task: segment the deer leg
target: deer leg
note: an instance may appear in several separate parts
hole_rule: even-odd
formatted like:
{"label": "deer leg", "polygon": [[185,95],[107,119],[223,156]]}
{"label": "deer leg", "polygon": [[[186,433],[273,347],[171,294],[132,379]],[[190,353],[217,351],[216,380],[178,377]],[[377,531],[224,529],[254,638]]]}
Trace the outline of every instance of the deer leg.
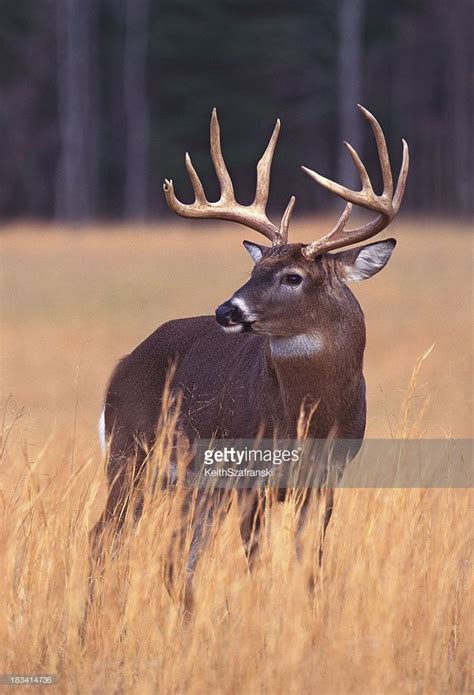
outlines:
{"label": "deer leg", "polygon": [[[317,492],[318,498],[323,507],[321,529],[319,551],[319,565],[321,566],[325,538],[328,525],[333,511],[334,491],[330,488],[326,488],[324,498],[319,489]],[[306,494],[305,498],[302,504],[298,517],[296,540],[296,553],[299,560],[302,560],[302,544],[301,535],[306,525],[311,494]]]}
{"label": "deer leg", "polygon": [[[324,544],[326,533],[333,509],[334,491],[332,488],[325,488],[324,491],[318,489],[317,493],[319,501],[323,506],[321,526],[320,540],[318,552],[318,565],[320,569],[322,564]],[[310,491],[306,491],[298,516],[296,536],[296,554],[299,561],[301,561],[303,556],[302,534],[307,522],[309,508],[312,495]],[[314,570],[312,568],[308,583],[308,589],[311,595],[314,592],[315,582]]]}
{"label": "deer leg", "polygon": [[334,502],[334,489],[328,488],[326,490],[326,494],[324,502],[324,508],[322,530],[322,536],[321,553],[323,547],[326,533],[328,525],[332,515]]}
{"label": "deer leg", "polygon": [[306,525],[309,507],[312,496],[307,489],[304,493],[303,500],[297,514],[297,523],[295,545],[296,556],[299,562],[302,560],[303,551],[302,536],[303,531]]}
{"label": "deer leg", "polygon": [[199,510],[195,516],[192,523],[192,536],[186,567],[186,574],[184,594],[184,607],[185,615],[191,615],[194,610],[194,598],[193,583],[196,567],[199,559],[209,540],[210,530],[213,522],[214,510],[211,508]]}
{"label": "deer leg", "polygon": [[[183,522],[181,527],[173,536],[171,543],[170,554],[171,558],[165,567],[165,581],[168,592],[173,599],[177,598],[183,602],[185,615],[191,615],[194,607],[193,582],[196,567],[200,557],[209,542],[212,530],[215,524],[219,523],[229,506],[230,498],[224,495],[222,491],[215,491],[209,495],[205,495],[195,501],[192,492],[186,492],[181,515]],[[191,524],[191,540],[185,566],[184,595],[179,599],[179,574],[176,570],[176,559],[182,560],[185,551],[186,539],[189,527],[187,523]]]}
{"label": "deer leg", "polygon": [[147,453],[144,447],[135,442],[131,445],[118,437],[113,440],[107,466],[108,490],[105,508],[89,535],[90,543],[89,600],[89,605],[93,603],[95,590],[94,584],[99,573],[103,566],[106,547],[113,549],[119,541],[121,533],[132,503],[134,521],[138,520],[141,514],[143,503],[143,499],[138,489],[144,470]]}
{"label": "deer leg", "polygon": [[331,488],[325,488],[323,500],[321,500],[322,495],[320,489],[318,492],[318,496],[324,506],[323,508],[322,519],[319,553],[319,567],[323,566],[322,565],[324,545],[327,529],[333,512],[334,496],[334,490]]}
{"label": "deer leg", "polygon": [[132,453],[128,448],[128,454],[124,451],[111,451],[107,467],[107,475],[109,487],[105,508],[89,535],[90,545],[89,570],[89,589],[81,629],[81,639],[85,638],[89,614],[95,599],[97,577],[102,569],[104,560],[104,552],[107,546],[113,548],[115,543],[119,540],[131,501],[134,505],[133,512],[134,521],[138,521],[142,512],[143,504],[143,496],[139,493],[137,499],[136,490],[142,477],[147,454],[143,447],[135,447]]}
{"label": "deer leg", "polygon": [[260,535],[262,530],[263,524],[265,505],[265,495],[257,490],[239,490],[237,495],[240,517],[240,532],[249,568],[252,572],[258,554]]}
{"label": "deer leg", "polygon": [[215,490],[209,494],[204,496],[199,502],[196,509],[193,520],[193,535],[188,559],[187,568],[189,574],[193,574],[202,550],[206,547],[210,539],[212,529],[215,524],[220,524],[225,517],[229,509],[231,499],[229,493],[223,490]]}

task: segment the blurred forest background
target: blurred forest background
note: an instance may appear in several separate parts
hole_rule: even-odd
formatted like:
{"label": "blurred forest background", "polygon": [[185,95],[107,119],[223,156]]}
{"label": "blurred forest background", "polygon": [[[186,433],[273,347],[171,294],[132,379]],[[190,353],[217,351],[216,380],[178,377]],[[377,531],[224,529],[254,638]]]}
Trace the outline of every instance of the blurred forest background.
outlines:
{"label": "blurred forest background", "polygon": [[334,204],[329,195],[300,174],[301,163],[350,185],[356,185],[350,160],[340,144],[344,138],[360,149],[373,172],[378,172],[370,131],[354,105],[360,101],[373,111],[384,126],[396,172],[401,158],[401,136],[408,140],[412,154],[412,167],[404,211],[466,216],[473,212],[474,175],[472,137],[474,86],[472,35],[473,0],[279,0],[173,0],[41,0],[2,0],[0,30],[0,216],[79,222],[94,219],[148,220],[166,215],[161,180],[172,176],[179,196],[189,202],[192,193],[184,170],[184,152],[188,149],[209,193],[217,196],[217,186],[208,154],[208,124],[212,106],[218,106],[223,136],[223,148],[241,202],[251,202],[255,183],[254,165],[263,150],[278,115],[283,125],[273,171],[271,207],[282,209],[291,193],[297,193],[299,211],[316,212]]}

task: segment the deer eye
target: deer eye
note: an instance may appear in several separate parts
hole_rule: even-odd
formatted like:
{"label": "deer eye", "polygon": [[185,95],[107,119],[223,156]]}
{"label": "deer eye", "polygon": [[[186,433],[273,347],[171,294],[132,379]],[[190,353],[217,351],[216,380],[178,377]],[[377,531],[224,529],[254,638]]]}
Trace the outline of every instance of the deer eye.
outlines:
{"label": "deer eye", "polygon": [[284,283],[295,287],[299,285],[300,285],[303,280],[303,277],[298,274],[294,273],[290,273],[292,274],[286,274],[283,279]]}

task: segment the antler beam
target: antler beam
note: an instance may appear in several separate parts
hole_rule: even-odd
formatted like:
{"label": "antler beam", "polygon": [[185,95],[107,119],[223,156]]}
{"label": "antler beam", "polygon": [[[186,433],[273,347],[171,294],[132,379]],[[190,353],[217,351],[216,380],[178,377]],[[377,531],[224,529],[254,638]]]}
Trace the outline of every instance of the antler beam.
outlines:
{"label": "antler beam", "polygon": [[[354,191],[322,176],[314,171],[303,166],[303,170],[320,185],[348,202],[338,222],[331,232],[323,237],[303,247],[302,252],[305,258],[311,259],[324,252],[369,239],[377,234],[388,226],[398,211],[404,194],[409,166],[409,154],[407,142],[403,140],[403,157],[396,190],[394,196],[391,167],[386,142],[381,126],[373,115],[362,106],[357,106],[369,122],[374,133],[381,167],[383,183],[383,193],[379,196],[375,194],[368,173],[357,152],[348,142],[344,143],[360,175],[362,186],[361,191]],[[366,224],[355,229],[347,230],[345,226],[350,216],[352,209],[352,203],[378,213],[377,217]]]}
{"label": "antler beam", "polygon": [[268,145],[257,166],[257,182],[255,199],[251,205],[245,206],[236,202],[232,182],[222,154],[220,139],[220,128],[215,107],[212,112],[210,128],[210,146],[211,156],[220,186],[221,192],[220,199],[216,202],[208,202],[204,189],[188,153],[185,158],[186,168],[194,190],[195,200],[193,204],[185,204],[178,200],[175,194],[172,180],[166,179],[163,187],[168,205],[172,211],[183,217],[209,219],[221,219],[237,222],[251,228],[267,237],[274,246],[287,243],[289,222],[295,202],[294,195],[290,200],[283,216],[279,227],[272,223],[266,215],[266,208],[269,192],[271,166],[280,128],[280,120],[277,121]]}

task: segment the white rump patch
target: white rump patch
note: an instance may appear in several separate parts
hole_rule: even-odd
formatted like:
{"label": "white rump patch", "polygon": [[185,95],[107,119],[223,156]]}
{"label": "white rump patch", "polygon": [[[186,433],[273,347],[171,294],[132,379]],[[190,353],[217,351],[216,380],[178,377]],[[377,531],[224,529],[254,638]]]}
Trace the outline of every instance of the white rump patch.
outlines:
{"label": "white rump patch", "polygon": [[316,332],[311,334],[303,334],[285,338],[271,338],[271,351],[273,357],[280,358],[307,357],[313,357],[321,352],[325,346],[321,335]]}
{"label": "white rump patch", "polygon": [[98,431],[99,439],[102,453],[105,453],[107,447],[105,429],[105,407],[100,416],[97,427]]}

